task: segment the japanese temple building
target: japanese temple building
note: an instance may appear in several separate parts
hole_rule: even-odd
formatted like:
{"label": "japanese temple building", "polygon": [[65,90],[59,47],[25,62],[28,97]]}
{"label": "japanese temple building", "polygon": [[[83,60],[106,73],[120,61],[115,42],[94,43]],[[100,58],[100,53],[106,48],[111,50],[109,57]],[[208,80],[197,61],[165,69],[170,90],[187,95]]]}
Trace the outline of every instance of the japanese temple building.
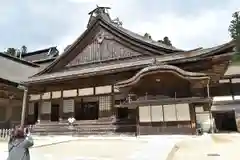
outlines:
{"label": "japanese temple building", "polygon": [[26,106],[25,124],[41,124],[62,123],[66,122],[69,117],[75,117],[77,123],[89,121],[99,122],[108,121],[114,124],[134,124],[134,129],[132,131],[138,134],[194,134],[196,131],[196,108],[202,107],[204,111],[211,111],[212,97],[220,95],[218,91],[220,85],[219,81],[224,81],[224,75],[231,61],[232,56],[234,53],[234,42],[232,41],[221,45],[206,49],[200,48],[189,50],[182,50],[153,40],[148,36],[141,36],[122,27],[122,23],[118,21],[112,20],[105,7],[99,7],[89,13],[90,16],[87,28],[71,46],[61,54],[52,62],[19,83],[25,87],[25,99],[23,98],[23,107]]}
{"label": "japanese temple building", "polygon": [[13,124],[19,124],[21,117],[22,105],[23,99],[23,88],[21,87],[21,83],[26,80],[31,76],[37,73],[42,68],[54,60],[57,56],[58,52],[56,47],[49,48],[23,54],[21,58],[17,58],[10,55],[4,53],[0,53],[0,97],[0,128],[9,128]]}

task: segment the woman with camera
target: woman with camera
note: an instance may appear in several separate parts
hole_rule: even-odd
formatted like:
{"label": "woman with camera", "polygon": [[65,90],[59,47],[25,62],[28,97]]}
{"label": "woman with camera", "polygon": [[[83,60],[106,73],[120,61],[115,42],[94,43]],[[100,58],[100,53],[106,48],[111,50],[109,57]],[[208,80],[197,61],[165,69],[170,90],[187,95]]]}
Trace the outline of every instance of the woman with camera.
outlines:
{"label": "woman with camera", "polygon": [[24,132],[24,128],[22,127],[16,127],[11,136],[8,145],[8,153],[9,151],[8,159],[6,160],[30,160],[30,156],[29,149],[32,145],[33,147],[33,140],[29,133],[26,135]]}

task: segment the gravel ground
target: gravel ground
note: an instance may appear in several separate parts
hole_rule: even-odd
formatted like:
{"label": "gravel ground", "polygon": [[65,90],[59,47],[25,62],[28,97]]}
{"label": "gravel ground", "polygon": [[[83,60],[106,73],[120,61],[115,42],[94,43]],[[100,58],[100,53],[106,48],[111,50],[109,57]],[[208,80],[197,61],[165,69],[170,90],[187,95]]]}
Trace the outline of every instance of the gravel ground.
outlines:
{"label": "gravel ground", "polygon": [[[42,140],[41,144],[45,143],[49,140],[48,144],[36,146],[30,150],[31,154],[31,160],[57,160],[83,160],[91,160],[95,159],[100,160],[105,160],[110,159],[117,160],[121,160],[125,159],[130,160],[140,160],[159,159],[161,160],[166,158],[168,154],[171,150],[175,143],[187,137],[185,136],[146,136],[137,138],[133,137],[84,137],[76,139],[77,138],[73,139],[69,137],[62,138],[58,137],[49,137],[39,138],[35,137],[35,144],[40,144],[41,139]],[[58,140],[57,144],[49,144],[54,138]],[[2,157],[6,158],[8,152],[2,152]],[[60,139],[65,142],[60,143]],[[2,145],[6,147],[6,143]]]}
{"label": "gravel ground", "polygon": [[171,153],[168,157],[167,160],[193,160],[191,159],[198,160],[239,160],[240,137],[240,135],[238,134],[215,134],[213,135],[205,135],[195,138],[191,138],[187,140],[181,141],[182,142],[176,144]]}

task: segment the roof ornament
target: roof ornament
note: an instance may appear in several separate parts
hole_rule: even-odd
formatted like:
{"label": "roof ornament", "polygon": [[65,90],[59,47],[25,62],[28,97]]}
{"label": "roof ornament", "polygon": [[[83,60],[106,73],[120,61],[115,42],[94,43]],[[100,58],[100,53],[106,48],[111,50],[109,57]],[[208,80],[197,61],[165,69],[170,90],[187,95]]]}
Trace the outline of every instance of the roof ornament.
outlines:
{"label": "roof ornament", "polygon": [[111,18],[110,18],[108,10],[112,8],[108,7],[100,7],[97,5],[95,9],[88,13],[90,16],[88,24],[88,27],[93,23],[96,18],[96,17],[100,16],[101,17],[105,20],[107,21],[111,21]]}
{"label": "roof ornament", "polygon": [[108,7],[100,7],[97,5],[96,4],[96,8],[90,12],[88,14],[92,16],[96,16],[95,17],[99,15],[102,15],[109,14],[108,10],[112,8]]}
{"label": "roof ornament", "polygon": [[96,37],[96,40],[98,44],[101,44],[103,41],[105,37],[104,32],[100,32]]}
{"label": "roof ornament", "polygon": [[121,27],[123,23],[122,24],[122,20],[121,22],[118,17],[113,20],[111,21],[119,27]]}

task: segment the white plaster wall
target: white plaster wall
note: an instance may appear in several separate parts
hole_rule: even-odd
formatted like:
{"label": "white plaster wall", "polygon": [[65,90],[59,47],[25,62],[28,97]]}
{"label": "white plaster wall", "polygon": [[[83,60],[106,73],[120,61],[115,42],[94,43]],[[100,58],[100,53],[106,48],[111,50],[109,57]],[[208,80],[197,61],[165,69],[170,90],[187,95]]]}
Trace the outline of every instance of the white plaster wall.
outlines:
{"label": "white plaster wall", "polygon": [[178,121],[189,121],[191,120],[190,115],[189,104],[176,104],[176,108],[177,118]]}
{"label": "white plaster wall", "polygon": [[151,106],[151,121],[154,122],[162,122],[163,120],[163,114],[162,105],[153,105],[155,106]]}
{"label": "white plaster wall", "polygon": [[51,97],[51,93],[49,92],[44,93],[42,95],[42,99],[47,100],[45,99],[50,99]]}
{"label": "white plaster wall", "polygon": [[34,94],[36,95],[31,94],[30,96],[29,94],[29,100],[31,101],[36,100],[40,100],[40,94]]}
{"label": "white plaster wall", "polygon": [[81,88],[83,89],[79,89],[78,92],[79,92],[78,95],[81,96],[93,95],[94,93],[94,88]]}
{"label": "white plaster wall", "polygon": [[171,104],[173,105],[165,105],[163,106],[164,110],[164,121],[177,121],[177,117],[176,113],[175,104]]}
{"label": "white plaster wall", "polygon": [[52,99],[61,98],[61,91],[53,91],[52,94]]}
{"label": "white plaster wall", "polygon": [[77,90],[75,89],[73,90],[64,90],[63,93],[63,97],[67,98],[68,97],[76,97],[77,95]]}
{"label": "white plaster wall", "polygon": [[106,86],[100,86],[95,88],[95,93],[98,94],[105,94],[113,92],[112,91],[112,86],[110,85]]}
{"label": "white plaster wall", "polygon": [[151,110],[150,106],[139,106],[139,121],[142,122],[151,122]]}

